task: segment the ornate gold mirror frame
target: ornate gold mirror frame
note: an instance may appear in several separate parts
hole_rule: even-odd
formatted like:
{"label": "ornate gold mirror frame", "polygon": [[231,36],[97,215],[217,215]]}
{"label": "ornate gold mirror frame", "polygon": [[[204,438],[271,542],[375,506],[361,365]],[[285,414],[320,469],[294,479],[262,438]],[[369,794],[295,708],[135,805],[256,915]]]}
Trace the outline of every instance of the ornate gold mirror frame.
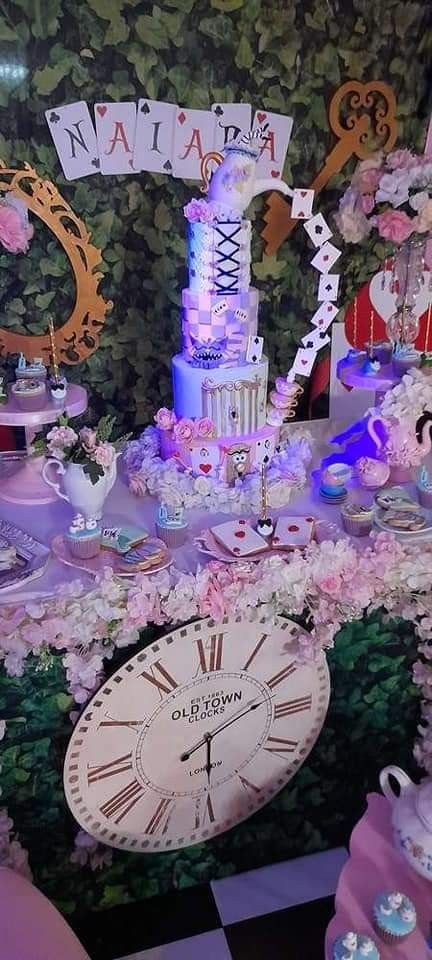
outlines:
{"label": "ornate gold mirror frame", "polygon": [[[106,313],[112,308],[112,301],[105,301],[97,289],[104,274],[94,271],[102,259],[101,252],[90,241],[91,235],[82,221],[78,218],[51,181],[41,179],[29,164],[25,162],[23,170],[8,168],[0,159],[0,192],[13,191],[26,205],[29,211],[45,223],[64,249],[74,274],[76,294],[74,307],[68,319],[55,333],[58,358],[62,363],[73,365],[89,357],[97,348]],[[0,355],[22,352],[28,361],[39,355],[48,366],[50,360],[50,341],[49,334],[39,336],[15,333],[8,329],[0,328]]]}

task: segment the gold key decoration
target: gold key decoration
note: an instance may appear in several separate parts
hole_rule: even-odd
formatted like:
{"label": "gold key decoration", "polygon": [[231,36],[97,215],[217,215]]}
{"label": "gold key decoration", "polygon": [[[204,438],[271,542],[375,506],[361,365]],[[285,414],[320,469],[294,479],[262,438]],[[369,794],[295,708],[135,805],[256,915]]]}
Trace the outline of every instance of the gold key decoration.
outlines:
{"label": "gold key decoration", "polygon": [[[352,155],[356,156],[359,160],[363,160],[376,149],[383,149],[386,153],[391,151],[397,138],[396,101],[392,88],[383,81],[372,81],[366,84],[351,80],[341,86],[333,96],[329,109],[329,124],[338,140],[329,154],[324,165],[310,185],[310,189],[314,189],[317,194],[323,189],[333,175],[339,172]],[[268,198],[266,211],[264,216],[265,226],[262,231],[265,253],[270,256],[274,255],[281,245],[288,237],[299,221],[290,217],[291,206],[279,193],[273,192]]]}

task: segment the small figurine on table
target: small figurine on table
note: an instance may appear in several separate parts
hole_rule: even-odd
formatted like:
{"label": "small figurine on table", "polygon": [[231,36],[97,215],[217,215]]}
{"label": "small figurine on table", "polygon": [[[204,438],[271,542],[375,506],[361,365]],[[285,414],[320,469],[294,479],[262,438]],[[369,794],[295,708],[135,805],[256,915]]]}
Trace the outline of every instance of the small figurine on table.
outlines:
{"label": "small figurine on table", "polygon": [[265,538],[272,536],[274,532],[274,524],[271,518],[267,517],[267,491],[266,464],[262,464],[260,469],[261,477],[261,506],[260,517],[257,522],[256,527],[257,533],[258,533]]}
{"label": "small figurine on table", "polygon": [[63,403],[66,397],[67,387],[67,382],[65,377],[60,376],[59,371],[53,321],[51,316],[49,319],[49,332],[51,351],[51,357],[52,373],[50,374],[49,389],[53,400],[59,403]]}

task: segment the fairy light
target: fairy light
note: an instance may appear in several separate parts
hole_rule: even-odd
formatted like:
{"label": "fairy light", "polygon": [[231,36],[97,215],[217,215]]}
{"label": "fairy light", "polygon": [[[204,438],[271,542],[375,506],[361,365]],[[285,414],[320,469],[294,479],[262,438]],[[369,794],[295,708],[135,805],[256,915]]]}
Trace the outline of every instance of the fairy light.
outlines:
{"label": "fairy light", "polygon": [[424,352],[427,353],[428,349],[428,345],[430,328],[431,316],[432,302],[430,302],[428,308],[426,327],[425,338],[424,348]]}
{"label": "fairy light", "polygon": [[369,344],[371,351],[373,346],[374,340],[374,312],[373,307],[370,312],[369,329]]}
{"label": "fairy light", "polygon": [[266,465],[262,463],[261,468],[261,519],[264,520],[267,518],[267,495],[266,472]]}
{"label": "fairy light", "polygon": [[355,349],[357,346],[357,331],[358,327],[357,304],[357,295],[356,293],[354,300],[353,313],[354,311],[353,332],[353,345]]}

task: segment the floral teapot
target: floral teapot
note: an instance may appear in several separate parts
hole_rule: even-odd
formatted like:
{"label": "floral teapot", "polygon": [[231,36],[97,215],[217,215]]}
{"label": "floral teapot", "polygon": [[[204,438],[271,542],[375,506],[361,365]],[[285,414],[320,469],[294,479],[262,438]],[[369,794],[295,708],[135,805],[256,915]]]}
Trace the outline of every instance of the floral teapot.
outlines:
{"label": "floral teapot", "polygon": [[[424,878],[432,881],[432,778],[426,779],[417,787],[400,767],[388,766],[381,771],[379,779],[382,791],[393,807],[392,820],[394,843],[414,870]],[[400,789],[399,797],[393,790],[389,781],[390,775],[398,782]]]}
{"label": "floral teapot", "polygon": [[[278,176],[269,178],[256,179],[256,165],[265,143],[265,128],[259,128],[226,145],[224,149],[224,157],[220,154],[212,152],[204,156],[201,165],[201,173],[204,185],[203,189],[208,189],[208,200],[243,214],[254,197],[264,192],[276,190],[292,197],[292,190]],[[218,166],[209,183],[209,162],[216,162]]]}

